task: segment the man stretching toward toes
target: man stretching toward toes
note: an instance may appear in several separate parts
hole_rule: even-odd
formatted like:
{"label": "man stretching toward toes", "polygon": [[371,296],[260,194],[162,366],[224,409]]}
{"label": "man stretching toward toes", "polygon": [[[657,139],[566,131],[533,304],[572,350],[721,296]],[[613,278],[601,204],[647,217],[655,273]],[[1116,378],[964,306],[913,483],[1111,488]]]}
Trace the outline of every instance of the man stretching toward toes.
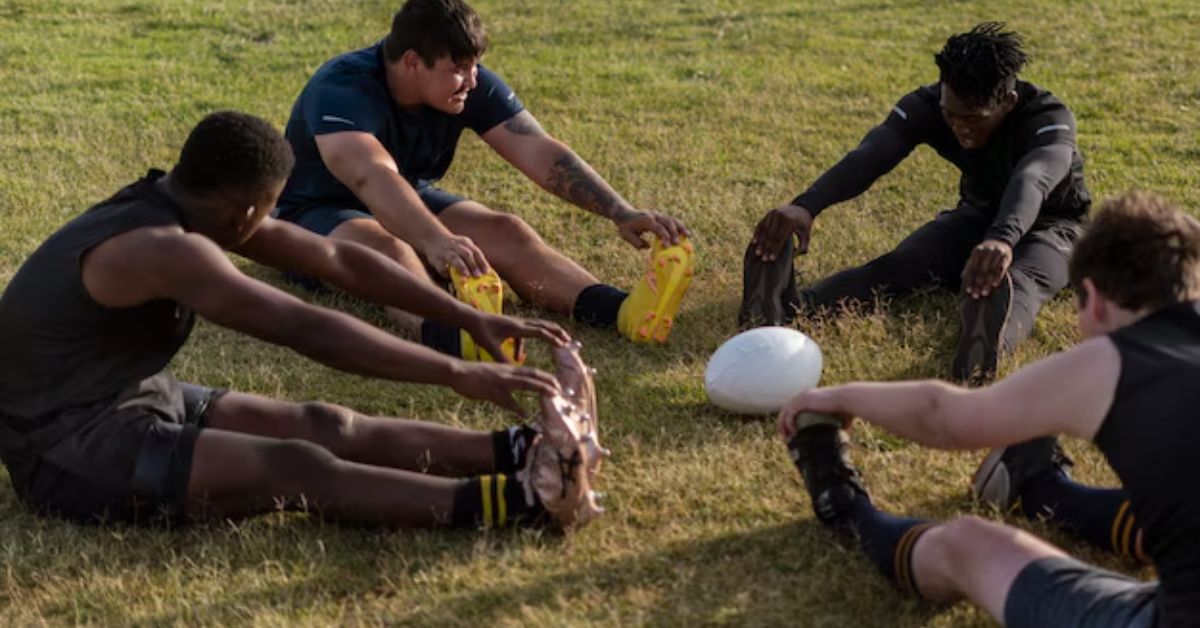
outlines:
{"label": "man stretching toward toes", "polygon": [[[361,243],[401,263],[412,272],[430,281],[452,268],[469,277],[485,276],[491,267],[526,301],[596,326],[613,327],[636,342],[665,342],[688,283],[692,266],[692,246],[683,241],[687,231],[680,221],[657,212],[636,210],[568,146],[546,133],[502,79],[478,63],[488,45],[480,16],[462,0],[409,0],[394,16],[390,32],[380,43],[333,58],[318,69],[296,99],[285,133],[295,150],[297,165],[280,199],[278,216],[331,239]],[[602,283],[583,267],[549,246],[520,217],[495,210],[436,187],[451,165],[460,135],[466,128],[475,132],[493,150],[538,185],[573,204],[612,221],[618,234],[636,248],[646,248],[645,233],[657,237],[650,268],[632,294]],[[423,343],[456,356],[472,354],[456,331],[390,310],[393,320],[415,333],[418,326]]]}
{"label": "man stretching toward toes", "polygon": [[[1031,333],[1038,310],[1066,285],[1067,259],[1091,200],[1084,183],[1082,158],[1077,148],[1075,119],[1067,107],[1051,93],[1017,78],[1027,59],[1018,37],[997,23],[986,23],[950,38],[935,57],[941,79],[901,98],[883,123],[869,132],[860,144],[788,205],[772,210],[759,222],[745,256],[744,298],[738,324],[783,324],[822,308],[835,308],[849,302],[868,305],[877,297],[901,297],[929,284],[963,290],[963,327],[951,370],[955,379],[987,378],[994,374],[1000,354],[1012,350]],[[807,253],[814,219],[827,207],[862,194],[921,144],[927,144],[961,171],[959,204],[908,236],[892,251],[861,267],[845,270],[797,292],[792,262],[792,234],[799,236],[799,253]]]}
{"label": "man stretching toward toes", "polygon": [[[548,510],[562,526],[584,524],[595,508],[587,487],[600,457],[576,437],[595,430],[590,380],[563,330],[550,323],[493,316],[472,310],[367,247],[321,238],[269,216],[293,163],[290,146],[266,121],[244,114],[223,111],[203,119],[189,136],[171,174],[155,171],[66,224],[31,255],[0,298],[0,453],[19,497],[38,511],[80,521],[182,519],[204,516],[239,517],[276,507],[313,507],[332,519],[393,526],[498,525]],[[462,395],[520,410],[511,394],[525,390],[542,394],[541,436],[525,426],[488,434],[405,420],[362,416],[346,408],[320,403],[296,404],[180,383],[164,370],[191,333],[195,312],[215,323],[288,347],[327,365],[364,376],[449,386]],[[284,270],[310,275],[358,296],[467,328],[490,350],[506,337],[541,338],[555,345],[559,376],[504,364],[465,363],[395,337],[344,314],[308,304],[239,272],[224,254],[227,249]],[[435,477],[421,472],[475,475],[474,479]]]}
{"label": "man stretching toward toes", "polygon": [[[966,596],[1007,626],[1102,627],[1200,626],[1200,491],[1195,490],[1200,368],[1200,223],[1152,194],[1136,193],[1106,203],[1076,247],[1070,263],[1070,281],[1078,293],[1079,325],[1085,339],[1076,347],[1033,364],[987,388],[965,389],[939,382],[863,383],[814,390],[795,397],[779,415],[780,427],[821,522],[846,536],[857,537],[867,558],[904,591],[940,602]],[[968,516],[943,524],[896,517],[876,509],[846,455],[847,435],[829,415],[854,416],[926,445],[947,449],[1001,447],[1062,432],[1094,441],[1120,478],[1125,492],[1084,487],[1067,478],[1051,438],[992,452],[977,475],[975,489],[999,503],[1020,503],[1027,514],[1046,514],[1096,542],[1111,546],[1137,544],[1157,569],[1160,582],[1144,583],[1081,563],[1042,540],[1014,528]]]}

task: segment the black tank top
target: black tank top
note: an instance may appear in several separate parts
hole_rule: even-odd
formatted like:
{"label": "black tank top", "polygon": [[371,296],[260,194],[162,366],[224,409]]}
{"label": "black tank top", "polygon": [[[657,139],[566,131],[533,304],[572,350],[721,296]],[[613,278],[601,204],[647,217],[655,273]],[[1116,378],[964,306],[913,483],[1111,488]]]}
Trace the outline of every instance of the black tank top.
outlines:
{"label": "black tank top", "polygon": [[171,300],[158,300],[134,307],[113,309],[97,304],[83,287],[81,262],[86,253],[104,241],[134,229],[184,224],[182,214],[173,200],[155,188],[155,182],[165,173],[152,170],[142,179],[76,217],[47,239],[24,263],[0,297],[0,423],[19,434],[30,434],[65,410],[114,398],[123,388],[163,370],[187,338],[194,323],[193,313]]}
{"label": "black tank top", "polygon": [[1200,301],[1172,305],[1110,335],[1121,356],[1121,371],[1112,406],[1095,439],[1130,495],[1135,519],[1144,530],[1144,547],[1157,569],[1160,580],[1158,610],[1159,626],[1200,626],[1200,308]]}

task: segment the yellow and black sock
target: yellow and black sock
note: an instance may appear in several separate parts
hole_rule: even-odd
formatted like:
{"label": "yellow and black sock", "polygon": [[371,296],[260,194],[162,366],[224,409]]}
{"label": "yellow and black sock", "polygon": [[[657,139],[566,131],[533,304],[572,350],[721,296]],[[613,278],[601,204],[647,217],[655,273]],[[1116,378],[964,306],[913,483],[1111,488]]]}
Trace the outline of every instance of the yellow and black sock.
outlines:
{"label": "yellow and black sock", "polygon": [[502,527],[513,524],[519,520],[531,518],[541,513],[543,509],[538,502],[531,506],[525,502],[524,489],[514,475],[494,474],[481,476],[465,482],[456,495],[452,523],[456,527]]}
{"label": "yellow and black sock", "polygon": [[876,509],[865,495],[859,495],[849,513],[851,523],[858,537],[862,551],[879,570],[902,591],[914,595],[918,595],[912,564],[912,553],[917,541],[933,524],[924,520],[898,517]]}
{"label": "yellow and black sock", "polygon": [[537,432],[528,426],[520,425],[493,432],[494,470],[499,473],[513,473],[525,467],[528,451]]}
{"label": "yellow and black sock", "polygon": [[1121,489],[1094,488],[1074,482],[1060,471],[1032,478],[1021,487],[1021,509],[1027,517],[1041,519],[1069,530],[1094,546],[1113,552],[1123,557],[1141,559],[1137,547],[1137,537],[1140,532],[1134,517],[1127,494]]}

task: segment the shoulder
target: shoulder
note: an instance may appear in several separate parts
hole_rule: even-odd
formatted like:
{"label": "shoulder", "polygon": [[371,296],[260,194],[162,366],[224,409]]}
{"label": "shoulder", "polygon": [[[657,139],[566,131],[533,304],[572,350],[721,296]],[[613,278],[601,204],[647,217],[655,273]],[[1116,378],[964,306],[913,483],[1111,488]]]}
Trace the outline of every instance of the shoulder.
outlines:
{"label": "shoulder", "polygon": [[1014,113],[1020,121],[1023,129],[1037,136],[1049,134],[1066,133],[1074,134],[1076,126],[1075,117],[1069,108],[1054,94],[1030,83],[1018,82],[1018,91],[1020,101]]}
{"label": "shoulder", "polygon": [[329,91],[355,91],[369,97],[380,96],[386,97],[386,90],[384,86],[382,59],[377,45],[337,56],[323,64],[311,77],[301,97],[313,97]]}

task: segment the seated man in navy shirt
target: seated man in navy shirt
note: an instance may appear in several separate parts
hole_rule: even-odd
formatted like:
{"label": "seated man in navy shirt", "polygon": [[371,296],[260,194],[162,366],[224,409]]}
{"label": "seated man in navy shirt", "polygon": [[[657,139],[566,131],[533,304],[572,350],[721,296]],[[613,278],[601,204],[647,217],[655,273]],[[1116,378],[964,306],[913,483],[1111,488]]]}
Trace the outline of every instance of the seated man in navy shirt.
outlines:
{"label": "seated man in navy shirt", "polygon": [[[409,0],[394,17],[390,34],[378,44],[333,58],[315,73],[296,101],[285,132],[296,153],[296,167],[280,199],[278,216],[322,235],[367,245],[428,278],[455,268],[466,277],[480,277],[493,267],[524,300],[598,326],[616,326],[634,341],[665,341],[691,272],[691,247],[683,240],[688,231],[679,220],[655,212],[636,210],[566,145],[546,133],[501,78],[477,62],[486,48],[486,35],[478,15],[461,0]],[[649,246],[641,237],[649,231],[664,244],[655,248],[655,281],[644,280],[632,295],[606,284],[550,246],[519,217],[494,210],[436,187],[452,162],[457,142],[465,127],[477,133],[495,151],[541,187],[582,208],[612,220],[620,236],[638,249]],[[424,343],[456,354],[455,334],[426,321],[419,326]],[[394,321],[414,331],[418,322],[398,311],[388,310]]]}

